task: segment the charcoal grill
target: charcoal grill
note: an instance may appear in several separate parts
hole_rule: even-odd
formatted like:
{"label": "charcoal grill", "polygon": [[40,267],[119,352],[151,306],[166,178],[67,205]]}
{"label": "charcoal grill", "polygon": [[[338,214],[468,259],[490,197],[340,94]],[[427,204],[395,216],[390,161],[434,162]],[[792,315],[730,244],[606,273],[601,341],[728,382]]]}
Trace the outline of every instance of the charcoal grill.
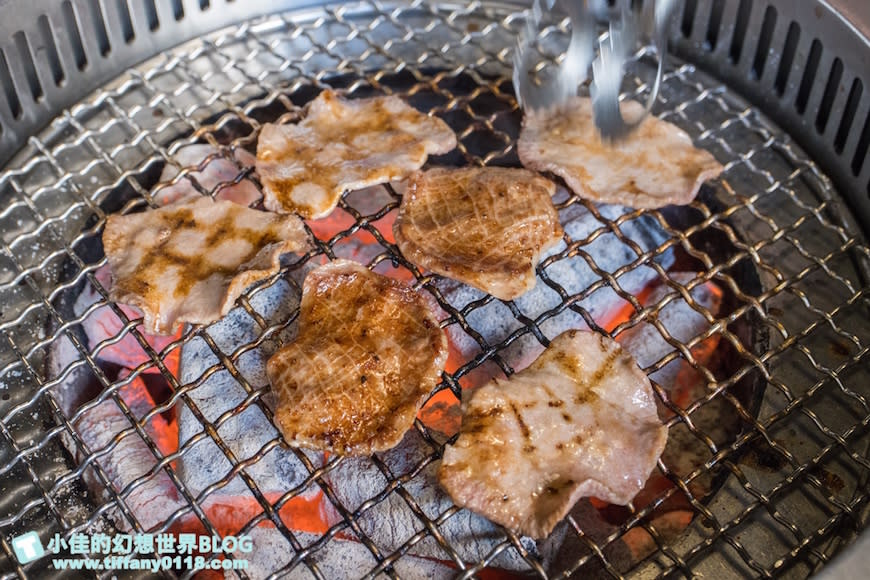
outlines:
{"label": "charcoal grill", "polygon": [[[711,280],[724,289],[731,305],[718,320],[706,312],[730,354],[725,373],[708,371],[692,354],[702,335],[646,369],[652,373],[678,358],[705,375],[706,395],[668,420],[705,445],[710,457],[692,473],[674,473],[662,462],[657,469],[673,485],[646,506],[630,506],[605,533],[591,530],[582,513],[573,513],[561,527],[560,564],[503,529],[479,558],[468,559],[442,532],[458,508],[428,514],[409,491],[425,467],[437,461],[443,441],[418,421],[414,434],[429,446],[412,468],[399,472],[376,456],[381,488],[361,505],[345,506],[330,483],[346,462],[334,457],[320,463],[273,440],[244,455],[223,440],[221,427],[251,408],[269,415],[268,388],[250,384],[239,370],[248,351],[281,336],[296,320],[292,309],[276,322],[257,314],[257,295],[292,280],[301,263],[288,263],[281,275],[248,291],[237,306],[253,320],[254,338],[226,353],[200,328],[188,329],[157,351],[146,342],[134,320],[109,301],[98,271],[105,263],[98,243],[107,213],[138,211],[149,204],[161,170],[184,143],[211,143],[230,160],[232,148],[253,149],[262,122],[291,119],[320,89],[331,85],[354,96],[391,91],[450,122],[462,145],[437,163],[514,165],[519,114],[510,86],[511,49],[523,22],[523,6],[504,2],[244,2],[228,0],[66,0],[60,3],[7,0],[0,26],[0,240],[0,574],[4,577],[46,577],[49,557],[22,565],[13,554],[10,539],[33,529],[44,539],[97,530],[172,531],[192,520],[204,534],[219,531],[205,506],[210,495],[239,482],[256,506],[240,531],[276,530],[282,561],[273,568],[237,572],[241,576],[330,577],[329,556],[340,550],[339,539],[352,536],[369,561],[361,575],[399,577],[411,572],[414,547],[429,542],[459,577],[486,576],[506,556],[524,564],[516,574],[544,577],[608,574],[614,576],[805,577],[825,566],[864,529],[867,519],[870,373],[868,369],[870,252],[863,232],[870,223],[870,108],[866,28],[870,15],[860,2],[761,0],[686,0],[675,17],[671,42],[673,54],[654,113],[681,126],[725,164],[725,174],[684,210],[633,212],[613,219],[593,210],[600,226],[585,240],[575,240],[574,253],[607,232],[623,240],[626,223],[646,215],[670,233],[668,241],[652,250],[636,247],[637,259],[614,276],[603,271],[594,288],[614,287],[634,308],[614,333],[655,318],[665,303],[646,308],[620,286],[620,276],[674,248],[699,272],[689,287]],[[151,425],[182,408],[203,425],[195,440],[211,442],[231,469],[204,493],[190,490],[179,467],[191,445],[167,452],[151,434]],[[348,199],[340,205],[348,222],[325,238],[309,258],[334,255],[341,243],[360,231],[370,233],[382,249],[367,260],[373,267],[403,269],[419,289],[437,294],[437,279],[406,264],[378,225],[399,203],[396,189],[388,188],[382,206],[360,211]],[[199,410],[195,390],[203,381],[181,381],[166,362],[198,341],[213,350],[217,361],[204,374],[227,372],[237,377],[245,396],[228,411],[212,419]],[[518,320],[519,329],[496,344],[482,343],[478,357],[445,375],[440,389],[453,389],[480,364],[505,364],[500,355],[524,335],[542,340],[541,323],[511,303],[502,311]],[[338,515],[336,522],[305,540],[282,520],[282,507],[313,489],[323,493]],[[409,509],[417,523],[402,545],[385,549],[361,522],[390,501]],[[304,470],[301,483],[276,497],[261,490],[251,473],[277,448],[291,454]],[[181,507],[154,523],[142,522],[130,499],[158,476],[175,485]],[[82,415],[107,401],[124,427],[94,447],[81,432]],[[111,453],[133,441],[154,461],[119,488],[113,481]],[[100,362],[99,351],[128,338],[141,346],[146,357],[126,376]],[[686,499],[692,521],[673,536],[659,530],[651,512],[676,494]],[[118,393],[145,375],[162,377],[166,390],[142,415]],[[105,306],[123,321],[117,332],[98,345],[89,345],[81,330],[88,313]],[[740,423],[726,441],[715,441],[699,418],[710,404],[727,408]],[[541,33],[541,70],[557,59],[567,40],[569,22],[557,18]],[[487,297],[459,307],[444,302],[445,324],[474,335],[474,312],[495,302]],[[653,69],[641,49],[623,88],[630,99],[644,96]],[[625,562],[612,549],[636,530],[645,530],[653,552]],[[90,386],[71,408],[62,391],[84,373]],[[717,482],[708,497],[693,496],[693,481],[714,475]],[[77,315],[70,303],[87,287],[97,303]],[[561,293],[559,309],[583,309],[575,295]],[[72,349],[62,365],[53,364],[60,341]],[[558,257],[541,265],[539,284],[548,283],[547,267]],[[680,296],[705,313],[683,286]],[[198,167],[183,167],[177,179],[187,179]],[[241,168],[235,181],[256,178]]]}

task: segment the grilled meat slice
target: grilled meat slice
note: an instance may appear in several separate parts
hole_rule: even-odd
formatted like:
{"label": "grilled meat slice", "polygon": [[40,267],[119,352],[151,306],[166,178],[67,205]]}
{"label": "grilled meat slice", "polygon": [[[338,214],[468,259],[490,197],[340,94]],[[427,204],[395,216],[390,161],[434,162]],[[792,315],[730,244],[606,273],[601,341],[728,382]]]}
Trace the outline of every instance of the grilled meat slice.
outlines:
{"label": "grilled meat slice", "polygon": [[410,427],[425,397],[438,382],[446,361],[447,340],[430,308],[421,295],[399,282],[372,272],[355,262],[339,260],[320,267],[308,274],[304,282],[297,339],[274,354],[267,363],[267,375],[279,399],[274,419],[289,445],[352,455],[365,455],[395,447]]}
{"label": "grilled meat slice", "polygon": [[113,215],[108,218],[103,236],[103,244],[113,278],[112,300],[137,307],[143,311],[145,331],[154,334],[170,334],[179,322],[205,324],[213,322],[228,312],[237,298],[247,286],[278,271],[280,254],[307,250],[310,242],[300,219],[295,216],[282,216],[246,208],[229,201],[215,201],[207,196],[180,201],[159,209],[128,215]]}
{"label": "grilled meat slice", "polygon": [[324,217],[335,208],[343,192],[403,178],[423,165],[429,155],[446,153],[456,147],[456,135],[442,120],[420,113],[399,98],[392,96],[353,100],[342,99],[331,91],[325,91],[309,105],[306,117],[298,123],[287,125],[265,124],[261,131],[258,142],[256,167],[264,188],[264,206],[271,211],[286,213],[294,212],[308,219]]}
{"label": "grilled meat slice", "polygon": [[559,242],[562,235],[559,217],[551,199],[556,190],[554,183],[527,170],[493,167],[457,169],[438,168],[412,174],[393,228],[397,243],[403,254],[413,263],[447,277],[464,282],[504,300],[510,300],[518,297],[535,286],[535,267],[542,253]]}
{"label": "grilled meat slice", "polygon": [[[721,164],[708,152],[694,147],[688,134],[674,125],[652,116],[647,117],[628,140],[612,144],[603,142],[594,125],[591,100],[578,97],[556,108],[526,114],[517,147],[519,156],[524,166],[541,171],[548,171],[560,176],[577,195],[597,202],[614,203],[636,208],[656,208],[671,204],[687,204],[693,200],[703,182],[716,177],[722,170]],[[621,107],[628,116],[638,115],[643,106],[634,101],[625,101]]]}
{"label": "grilled meat slice", "polygon": [[665,446],[668,432],[659,419],[650,382],[629,355],[615,341],[593,332],[569,331],[558,336],[532,365],[505,381],[496,379],[474,391],[465,405],[460,436],[454,445],[446,447],[438,478],[457,505],[464,506],[522,534],[538,538],[545,537],[580,497],[593,496],[612,503],[627,504],[643,486]]}

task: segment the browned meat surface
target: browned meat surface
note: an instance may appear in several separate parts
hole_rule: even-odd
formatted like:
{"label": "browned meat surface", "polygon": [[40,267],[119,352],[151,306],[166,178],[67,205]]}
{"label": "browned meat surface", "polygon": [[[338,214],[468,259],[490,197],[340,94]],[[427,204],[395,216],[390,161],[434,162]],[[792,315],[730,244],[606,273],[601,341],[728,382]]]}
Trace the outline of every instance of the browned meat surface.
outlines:
{"label": "browned meat surface", "polygon": [[[567,184],[577,195],[597,202],[614,203],[636,208],[656,208],[671,204],[688,204],[696,196],[702,183],[719,175],[723,168],[710,153],[694,146],[689,135],[675,125],[649,115],[627,140],[611,144],[603,142],[594,125],[591,100],[578,97],[555,109],[526,113],[517,147],[523,166],[540,171],[548,171],[563,178]],[[622,103],[624,113],[631,118],[638,115],[643,106],[633,100]]]}
{"label": "browned meat surface", "polygon": [[568,331],[555,338],[545,352],[529,367],[505,380],[495,379],[474,391],[465,405],[460,435],[455,444],[445,448],[438,478],[457,505],[465,507],[522,534],[544,538],[581,497],[593,496],[612,503],[626,504],[640,491],[666,445],[667,430],[658,418],[654,396],[648,379],[629,355],[615,341],[593,332]]}
{"label": "browned meat surface", "polygon": [[341,98],[331,91],[325,91],[309,105],[306,117],[300,123],[285,125],[265,124],[258,139],[256,167],[264,188],[264,204],[268,210],[285,213],[295,212],[305,218],[319,218],[328,215],[336,206],[343,192],[403,178],[422,166],[429,155],[446,153],[456,146],[456,134],[441,120],[419,112],[395,96],[350,100]]}
{"label": "browned meat surface", "polygon": [[423,400],[439,381],[447,357],[447,341],[429,305],[412,289],[397,281],[372,272],[355,262],[339,260],[320,267],[308,274],[304,282],[297,339],[274,354],[267,363],[267,374],[279,400],[275,420],[285,439],[292,446],[331,451],[340,454],[365,455],[395,447],[410,427]]}
{"label": "browned meat surface", "polygon": [[558,243],[562,235],[558,214],[551,200],[556,188],[552,182],[527,170],[491,167],[454,169],[438,168],[411,175],[394,228],[397,244],[407,259],[419,266],[475,287],[504,300],[515,299],[535,286],[535,268],[542,252]]}
{"label": "browned meat surface", "polygon": [[103,236],[103,244],[113,279],[111,294],[113,300],[134,306],[144,311],[144,329],[151,334],[169,334],[182,322],[205,324],[213,322],[228,312],[245,287],[278,271],[280,254],[308,250],[309,241],[301,220],[295,216],[283,216],[246,208],[230,201],[215,201],[208,197],[196,197],[180,201],[158,209],[127,215],[113,215],[108,218]]}

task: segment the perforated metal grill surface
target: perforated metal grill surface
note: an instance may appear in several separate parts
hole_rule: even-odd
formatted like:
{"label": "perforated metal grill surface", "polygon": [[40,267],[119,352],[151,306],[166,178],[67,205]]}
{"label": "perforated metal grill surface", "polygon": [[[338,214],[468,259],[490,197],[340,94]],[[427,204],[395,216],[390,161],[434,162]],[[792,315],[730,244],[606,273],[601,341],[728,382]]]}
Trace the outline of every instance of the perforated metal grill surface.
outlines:
{"label": "perforated metal grill surface", "polygon": [[[339,208],[354,224],[319,243],[317,250],[247,292],[237,303],[258,325],[255,340],[224,353],[206,328],[190,328],[159,353],[146,344],[138,324],[111,302],[95,273],[105,264],[98,247],[107,212],[134,212],[153,202],[151,192],[161,168],[184,143],[211,142],[230,160],[233,148],[254,149],[261,123],[292,120],[320,88],[334,86],[350,97],[393,92],[447,121],[458,132],[459,150],[438,163],[518,165],[514,148],[520,117],[510,86],[510,53],[522,16],[501,5],[476,2],[470,5],[396,7],[373,3],[294,13],[250,22],[188,44],[144,63],[59,117],[6,167],[0,177],[0,390],[0,459],[2,577],[41,577],[49,563],[17,564],[7,539],[32,528],[45,537],[118,528],[145,531],[129,498],[156,478],[169,477],[185,505],[150,531],[164,532],[193,516],[208,533],[218,529],[202,505],[238,478],[259,509],[239,532],[277,529],[275,568],[248,570],[249,576],[330,576],[329,560],[349,537],[365,548],[368,559],[363,574],[395,577],[414,572],[414,548],[429,541],[460,576],[471,577],[510,554],[524,563],[525,572],[544,577],[590,570],[615,575],[807,576],[865,523],[868,463],[868,250],[827,179],[791,140],[733,93],[687,64],[670,65],[655,113],[682,128],[726,165],[724,174],[680,212],[635,210],[611,221],[595,206],[572,197],[560,199],[560,210],[583,203],[599,223],[592,232],[538,266],[539,280],[560,297],[558,306],[532,319],[515,302],[502,305],[490,297],[464,304],[453,304],[439,291],[438,279],[406,262],[380,225],[401,200],[394,188],[381,188],[382,207],[365,209],[361,196],[348,195]],[[447,315],[442,324],[478,337],[473,320],[488,308],[517,320],[516,330],[499,343],[480,343],[480,355],[445,375],[439,388],[458,390],[458,381],[489,360],[512,372],[499,354],[527,334],[545,342],[544,322],[571,308],[604,333],[580,302],[608,285],[635,307],[631,317],[611,331],[612,335],[651,320],[678,295],[709,319],[710,330],[684,344],[671,338],[675,351],[646,369],[650,374],[681,358],[705,376],[707,394],[683,408],[667,403],[670,429],[702,442],[708,456],[694,472],[676,472],[661,462],[657,468],[673,485],[644,507],[630,506],[619,524],[595,534],[581,517],[569,516],[558,545],[571,547],[568,560],[555,569],[544,544],[536,551],[504,529],[483,557],[471,559],[442,532],[458,508],[429,513],[409,490],[439,455],[444,441],[418,421],[415,427],[429,449],[412,468],[399,473],[380,455],[371,459],[384,480],[379,492],[358,506],[344,506],[328,480],[347,461],[333,456],[324,462],[294,451],[305,471],[299,485],[270,496],[248,472],[284,442],[277,437],[252,454],[240,455],[222,437],[220,428],[248,409],[258,408],[269,418],[268,386],[250,384],[241,369],[246,353],[274,339],[295,321],[295,313],[276,321],[265,319],[255,306],[257,295],[286,280],[363,229],[382,247],[369,265],[413,276],[417,288],[436,297]],[[645,214],[667,231],[669,240],[650,251],[634,245],[638,258],[614,273],[600,267],[586,247],[607,234],[631,245],[624,228]],[[91,348],[80,336],[87,314],[72,317],[62,303],[85,286],[102,296],[89,313],[106,304],[125,322],[119,334]],[[232,467],[219,482],[197,494],[190,491],[177,467],[196,442],[211,439]],[[323,533],[303,536],[279,515],[283,506],[310,490],[319,489],[340,518]],[[194,394],[206,378],[225,369],[231,373],[247,394],[235,409],[212,419],[198,407]],[[418,523],[398,547],[384,548],[362,522],[392,500],[412,512]],[[148,425],[170,409],[192,413],[203,430],[166,457],[148,434]],[[140,417],[118,394],[137,377],[159,371],[173,389],[166,401]],[[128,376],[115,380],[97,363],[98,353],[126,336],[134,337],[150,357]],[[128,423],[97,448],[89,447],[75,425],[105,401],[113,401]],[[646,308],[619,284],[622,277],[641,266],[652,267],[675,291],[669,299]],[[186,382],[168,373],[165,361],[198,339],[208,344],[218,361],[201,378]],[[118,489],[107,457],[132,440],[141,440],[154,459],[147,471]],[[581,255],[601,279],[585,289],[569,293],[547,274],[555,263]],[[96,398],[69,415],[56,394],[80,372],[89,373],[103,388]],[[674,496],[684,497],[694,520],[674,538],[658,528],[652,512]],[[718,316],[695,303],[690,290],[712,280],[732,298],[730,308]],[[732,355],[724,373],[695,360],[692,348],[714,334]],[[645,530],[656,550],[638,562],[617,558],[612,548],[639,529]],[[672,249],[693,259],[698,275],[681,286],[655,260]],[[717,405],[738,418],[740,429],[725,442],[706,431],[705,410]],[[652,70],[641,55],[625,87],[628,98],[644,95]],[[60,343],[73,345],[76,361],[56,369],[49,360]],[[543,32],[553,57],[564,44],[567,22]],[[693,483],[710,476],[720,481],[711,497],[695,497]],[[738,383],[760,379],[759,403],[737,391]],[[237,180],[257,178],[241,167]],[[178,180],[197,169],[185,167]]]}

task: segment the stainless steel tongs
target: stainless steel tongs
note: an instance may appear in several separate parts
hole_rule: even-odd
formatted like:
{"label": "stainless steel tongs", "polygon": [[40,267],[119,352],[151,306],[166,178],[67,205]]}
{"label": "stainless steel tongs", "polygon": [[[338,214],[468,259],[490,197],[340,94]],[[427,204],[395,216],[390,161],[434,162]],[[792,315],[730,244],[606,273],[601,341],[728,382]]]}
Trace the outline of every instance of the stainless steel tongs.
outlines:
{"label": "stainless steel tongs", "polygon": [[[535,46],[545,20],[545,11],[553,10],[556,0],[533,0],[532,8],[528,12],[525,26],[519,37],[514,59],[513,84],[520,105],[525,109],[539,109],[555,106],[576,95],[580,85],[591,79],[589,91],[593,106],[594,120],[603,138],[610,140],[622,139],[637,127],[650,110],[658,95],[664,68],[668,25],[675,0],[646,0],[641,11],[632,9],[629,0],[621,0],[617,18],[610,20],[608,32],[599,38],[596,32],[595,17],[591,6],[596,0],[565,0],[565,10],[571,22],[572,34],[564,58],[545,80],[538,78],[537,67],[541,57]],[[626,62],[635,52],[641,40],[652,38],[658,60],[657,73],[641,115],[637,118],[627,120],[622,115],[619,105],[619,96]]]}

